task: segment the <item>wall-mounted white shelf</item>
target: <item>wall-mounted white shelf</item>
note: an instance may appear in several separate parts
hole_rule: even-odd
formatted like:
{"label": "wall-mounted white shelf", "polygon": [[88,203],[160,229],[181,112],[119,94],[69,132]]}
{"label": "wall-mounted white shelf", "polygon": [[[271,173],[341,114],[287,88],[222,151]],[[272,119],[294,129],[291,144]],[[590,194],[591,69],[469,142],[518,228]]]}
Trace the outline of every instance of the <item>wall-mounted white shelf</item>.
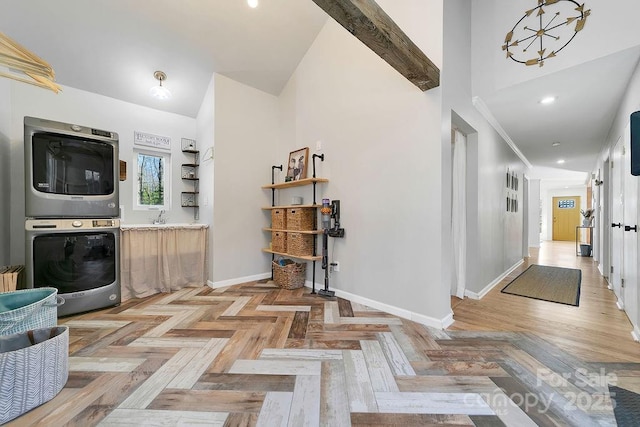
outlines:
{"label": "wall-mounted white shelf", "polygon": [[193,161],[189,163],[183,163],[181,166],[181,179],[191,183],[192,191],[185,191],[181,192],[181,206],[187,208],[194,208],[194,220],[199,220],[199,205],[198,201],[199,189],[199,179],[198,175],[199,169],[199,152],[196,148],[196,141],[194,140],[183,138],[182,141],[182,152],[188,155],[192,156]]}

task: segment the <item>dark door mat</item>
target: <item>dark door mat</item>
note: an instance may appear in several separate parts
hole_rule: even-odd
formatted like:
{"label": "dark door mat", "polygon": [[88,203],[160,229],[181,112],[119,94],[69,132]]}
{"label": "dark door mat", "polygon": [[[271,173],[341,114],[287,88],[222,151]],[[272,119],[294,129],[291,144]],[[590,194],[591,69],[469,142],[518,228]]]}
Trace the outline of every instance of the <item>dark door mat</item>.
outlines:
{"label": "dark door mat", "polygon": [[609,391],[613,402],[615,402],[614,413],[616,421],[619,427],[635,427],[640,426],[640,394],[618,387],[609,385]]}

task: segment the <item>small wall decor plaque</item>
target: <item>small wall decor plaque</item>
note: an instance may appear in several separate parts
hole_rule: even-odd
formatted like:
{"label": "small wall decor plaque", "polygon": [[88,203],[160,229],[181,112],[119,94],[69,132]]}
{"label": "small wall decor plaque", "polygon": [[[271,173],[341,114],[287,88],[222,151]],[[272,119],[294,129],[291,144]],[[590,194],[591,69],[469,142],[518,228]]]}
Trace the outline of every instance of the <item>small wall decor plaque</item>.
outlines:
{"label": "small wall decor plaque", "polygon": [[156,148],[156,149],[169,150],[171,149],[171,137],[155,135],[138,131],[134,131],[134,144]]}

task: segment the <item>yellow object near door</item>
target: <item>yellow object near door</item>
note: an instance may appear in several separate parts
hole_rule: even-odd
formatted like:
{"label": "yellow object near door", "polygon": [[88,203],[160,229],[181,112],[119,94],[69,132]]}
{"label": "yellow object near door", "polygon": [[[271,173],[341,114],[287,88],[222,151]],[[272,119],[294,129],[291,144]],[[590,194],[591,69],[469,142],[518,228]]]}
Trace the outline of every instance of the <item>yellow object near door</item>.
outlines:
{"label": "yellow object near door", "polygon": [[573,241],[575,238],[575,227],[581,225],[580,206],[580,196],[570,196],[566,197],[553,197],[553,240],[568,241]]}

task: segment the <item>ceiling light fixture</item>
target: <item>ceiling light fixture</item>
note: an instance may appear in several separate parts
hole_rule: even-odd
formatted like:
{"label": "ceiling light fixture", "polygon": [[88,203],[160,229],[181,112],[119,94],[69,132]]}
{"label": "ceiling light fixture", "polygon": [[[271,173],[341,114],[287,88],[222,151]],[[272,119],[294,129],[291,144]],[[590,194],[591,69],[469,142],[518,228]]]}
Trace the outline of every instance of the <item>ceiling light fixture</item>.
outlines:
{"label": "ceiling light fixture", "polygon": [[560,142],[556,141],[557,142],[553,142],[552,145],[553,147],[557,147],[560,146]]}
{"label": "ceiling light fixture", "polygon": [[258,5],[258,0],[247,0],[248,5],[252,8],[256,8]]}
{"label": "ceiling light fixture", "polygon": [[563,159],[561,159],[557,161],[557,164],[564,164],[565,162],[565,160]]}
{"label": "ceiling light fixture", "polygon": [[170,99],[172,95],[170,91],[166,87],[162,86],[162,82],[168,78],[165,73],[161,71],[155,71],[153,75],[155,79],[159,80],[159,85],[155,86],[150,89],[150,94],[155,98],[162,100]]}
{"label": "ceiling light fixture", "polygon": [[554,57],[574,39],[578,32],[582,31],[591,12],[589,9],[585,9],[585,4],[580,4],[575,0],[537,0],[538,6],[528,10],[524,14],[516,23],[510,31],[506,34],[502,50],[506,52],[506,57],[516,62],[530,66],[543,66],[546,60]]}
{"label": "ceiling light fixture", "polygon": [[544,105],[548,105],[553,103],[555,102],[557,98],[554,96],[548,96],[543,98],[538,102]]}

